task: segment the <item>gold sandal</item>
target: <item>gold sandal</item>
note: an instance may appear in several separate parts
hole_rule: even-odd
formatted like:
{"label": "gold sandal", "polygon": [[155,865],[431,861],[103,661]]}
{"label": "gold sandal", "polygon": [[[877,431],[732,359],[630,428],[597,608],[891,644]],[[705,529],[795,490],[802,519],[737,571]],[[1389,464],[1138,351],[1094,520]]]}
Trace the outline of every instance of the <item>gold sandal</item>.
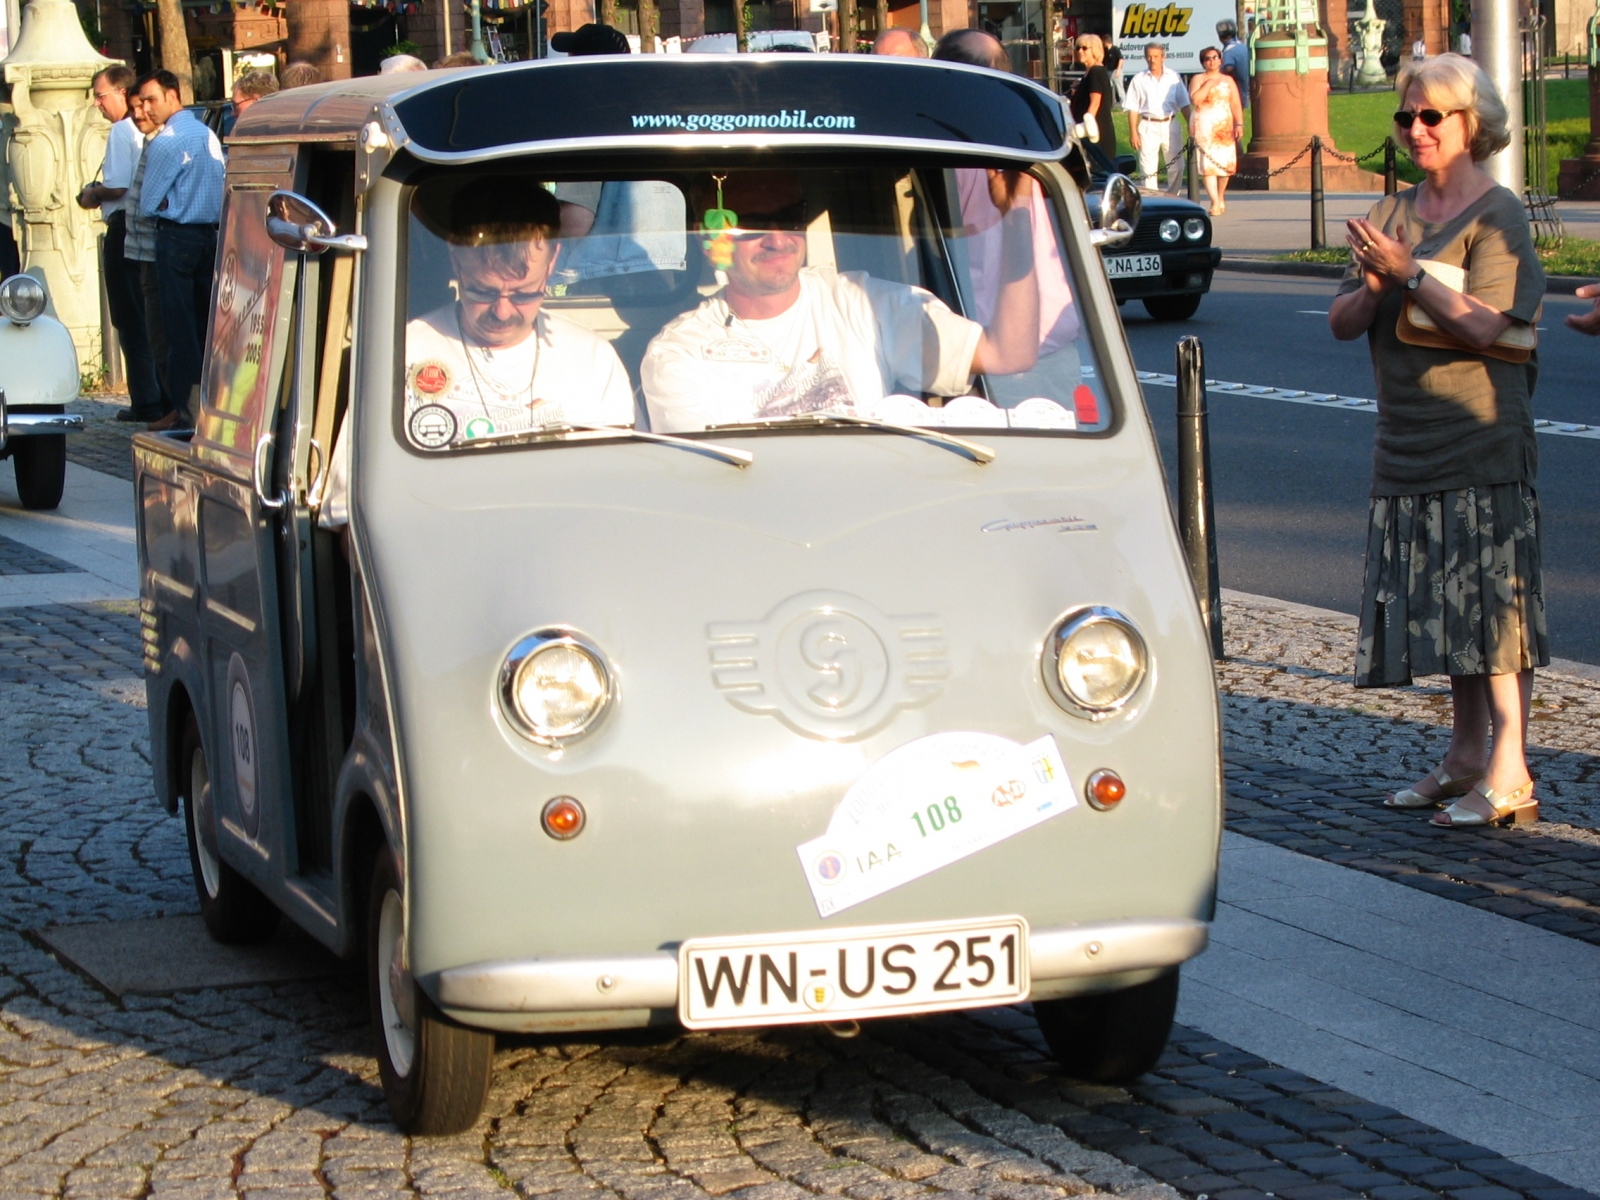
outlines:
{"label": "gold sandal", "polygon": [[1539,818],[1539,804],[1533,795],[1535,783],[1531,779],[1526,784],[1504,795],[1498,795],[1481,783],[1467,794],[1466,800],[1481,799],[1482,803],[1493,815],[1486,817],[1479,807],[1467,807],[1459,803],[1452,803],[1448,808],[1432,817],[1431,824],[1445,828],[1509,825],[1536,822]]}
{"label": "gold sandal", "polygon": [[1466,795],[1483,777],[1484,772],[1480,771],[1457,777],[1450,777],[1441,767],[1433,770],[1429,776],[1439,788],[1439,794],[1435,797],[1426,796],[1410,788],[1400,789],[1385,799],[1383,803],[1386,807],[1410,810],[1437,807],[1441,802]]}

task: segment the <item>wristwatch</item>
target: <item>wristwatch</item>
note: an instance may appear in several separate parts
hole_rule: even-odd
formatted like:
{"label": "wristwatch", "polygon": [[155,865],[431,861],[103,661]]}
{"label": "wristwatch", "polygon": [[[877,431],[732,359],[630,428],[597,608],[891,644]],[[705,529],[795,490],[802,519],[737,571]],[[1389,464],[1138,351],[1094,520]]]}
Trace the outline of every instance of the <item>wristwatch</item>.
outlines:
{"label": "wristwatch", "polygon": [[1408,290],[1416,290],[1420,285],[1426,275],[1426,270],[1419,266],[1416,272],[1405,281],[1405,288]]}

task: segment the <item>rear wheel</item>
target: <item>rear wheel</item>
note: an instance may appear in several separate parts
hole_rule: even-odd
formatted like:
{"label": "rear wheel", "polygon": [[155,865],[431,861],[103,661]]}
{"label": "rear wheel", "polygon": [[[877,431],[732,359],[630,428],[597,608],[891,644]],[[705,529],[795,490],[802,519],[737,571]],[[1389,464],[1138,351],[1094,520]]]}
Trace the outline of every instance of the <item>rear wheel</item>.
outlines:
{"label": "rear wheel", "polygon": [[1162,1055],[1173,1021],[1179,989],[1179,972],[1174,970],[1151,981],[1120,991],[1033,1002],[1037,1023],[1055,1058],[1070,1076],[1091,1082],[1116,1083],[1131,1081],[1151,1069]]}
{"label": "rear wheel", "polygon": [[24,508],[32,510],[52,510],[58,506],[64,491],[66,460],[66,435],[48,435],[18,438],[12,444],[12,455],[18,494]]}
{"label": "rear wheel", "polygon": [[442,1014],[412,978],[405,959],[404,903],[388,848],[380,847],[373,866],[367,912],[367,970],[371,1019],[377,1035],[377,1055],[385,1097],[398,1126],[414,1136],[462,1133],[476,1123],[486,1098],[492,1069],[494,1035],[457,1024]]}
{"label": "rear wheel", "polygon": [[275,933],[280,917],[279,911],[257,888],[218,856],[215,845],[215,810],[207,760],[194,717],[188,717],[179,763],[187,770],[187,789],[182,799],[192,872],[203,919],[212,938],[222,944],[256,944],[267,940]]}
{"label": "rear wheel", "polygon": [[1158,321],[1177,321],[1189,319],[1196,313],[1204,295],[1197,293],[1186,295],[1145,297],[1143,303],[1150,317]]}

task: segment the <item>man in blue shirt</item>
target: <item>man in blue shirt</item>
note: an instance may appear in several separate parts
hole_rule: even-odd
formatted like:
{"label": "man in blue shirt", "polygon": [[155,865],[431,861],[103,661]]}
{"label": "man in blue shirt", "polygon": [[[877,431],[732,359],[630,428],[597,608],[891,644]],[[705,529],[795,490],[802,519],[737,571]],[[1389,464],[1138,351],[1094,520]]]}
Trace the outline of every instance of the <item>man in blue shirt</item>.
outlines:
{"label": "man in blue shirt", "polygon": [[139,201],[142,216],[156,219],[156,271],[161,312],[168,345],[166,380],[177,410],[176,428],[192,428],[198,414],[202,365],[224,179],[224,159],[217,136],[183,107],[177,77],[161,69],[141,79],[138,92],[149,118],[161,128],[146,141],[144,175]]}
{"label": "man in blue shirt", "polygon": [[1231,20],[1225,19],[1216,23],[1216,31],[1222,43],[1222,72],[1233,79],[1239,90],[1242,106],[1248,109],[1250,102],[1249,49],[1238,37],[1237,25]]}

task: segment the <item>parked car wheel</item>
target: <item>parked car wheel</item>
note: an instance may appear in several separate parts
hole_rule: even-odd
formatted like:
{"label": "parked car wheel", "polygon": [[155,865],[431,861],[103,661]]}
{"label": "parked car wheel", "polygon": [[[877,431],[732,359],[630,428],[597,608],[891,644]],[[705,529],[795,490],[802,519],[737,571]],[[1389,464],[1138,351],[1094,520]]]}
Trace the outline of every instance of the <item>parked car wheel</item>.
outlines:
{"label": "parked car wheel", "polygon": [[367,955],[368,989],[372,1023],[377,1033],[377,1055],[384,1093],[397,1124],[410,1135],[456,1134],[472,1127],[481,1113],[490,1081],[495,1040],[493,1034],[464,1027],[444,1016],[412,978],[404,959],[404,905],[391,855],[381,848],[372,869],[367,916]]}
{"label": "parked car wheel", "polygon": [[1203,298],[1201,293],[1173,296],[1151,296],[1143,299],[1143,303],[1149,315],[1157,321],[1177,321],[1189,319],[1196,313]]}
{"label": "parked car wheel", "polygon": [[1175,969],[1151,981],[1120,991],[1033,1002],[1037,1023],[1055,1058],[1069,1075],[1087,1081],[1110,1083],[1128,1082],[1154,1067],[1165,1046],[1175,1013],[1179,987],[1179,974]]}
{"label": "parked car wheel", "polygon": [[14,465],[17,491],[24,508],[31,510],[52,510],[58,506],[64,491],[66,460],[66,435],[49,435],[19,438],[13,442],[11,455]]}
{"label": "parked car wheel", "polygon": [[214,828],[214,804],[208,764],[195,719],[191,715],[186,726],[180,762],[187,765],[187,789],[183,799],[191,868],[204,922],[212,938],[223,945],[255,944],[268,940],[276,931],[281,913],[263,893],[217,855],[214,845],[201,831]]}

